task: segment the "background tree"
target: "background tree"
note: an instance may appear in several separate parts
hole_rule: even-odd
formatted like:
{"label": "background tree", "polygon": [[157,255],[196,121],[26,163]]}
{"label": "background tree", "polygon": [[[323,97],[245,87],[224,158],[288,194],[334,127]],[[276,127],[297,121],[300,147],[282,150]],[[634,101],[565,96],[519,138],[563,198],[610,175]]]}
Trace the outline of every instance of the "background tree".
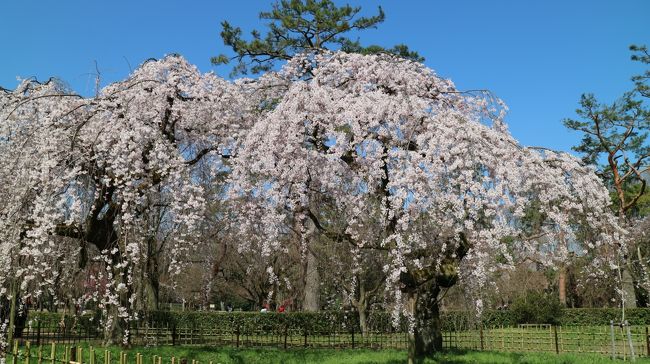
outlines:
{"label": "background tree", "polygon": [[[646,70],[642,74],[633,76],[632,80],[635,84],[635,90],[642,96],[646,98],[650,98],[650,85],[647,84],[650,79],[650,70]],[[634,53],[631,57],[632,61],[637,61],[643,64],[650,64],[650,54],[646,45],[630,45],[630,50]]]}
{"label": "background tree", "polygon": [[[281,0],[273,4],[271,11],[259,13],[260,19],[269,21],[266,36],[257,30],[252,31],[250,41],[243,38],[241,28],[232,26],[228,21],[223,21],[221,36],[225,45],[233,50],[235,56],[230,57],[223,54],[212,59],[213,64],[223,64],[236,61],[232,74],[260,73],[277,67],[280,62],[286,62],[301,53],[316,53],[331,49],[340,49],[345,51],[365,54],[380,53],[391,53],[420,62],[425,60],[415,52],[410,51],[406,45],[401,44],[389,49],[376,45],[365,47],[357,40],[350,39],[350,33],[375,28],[384,21],[385,15],[380,6],[377,14],[369,17],[360,16],[361,8],[348,5],[337,6],[332,0]],[[313,236],[312,243],[302,248],[306,255],[302,263],[303,269],[304,297],[300,300],[303,304],[303,309],[307,311],[317,311],[321,308],[320,293],[321,282],[318,259],[315,254],[317,237]],[[296,217],[296,226],[314,231],[313,221],[309,217],[303,218]]]}
{"label": "background tree", "polygon": [[[600,175],[612,192],[612,200],[616,213],[623,224],[637,224],[638,214],[645,210],[647,183],[646,173],[650,160],[650,145],[647,140],[650,129],[650,111],[643,103],[648,96],[647,91],[648,70],[644,75],[634,76],[635,88],[611,104],[599,103],[593,94],[583,94],[580,101],[580,109],[576,110],[580,119],[565,119],[564,123],[567,128],[581,132],[583,136],[581,143],[572,149],[583,155],[584,162],[600,167]],[[624,306],[637,307],[637,299],[643,295],[639,290],[639,282],[643,279],[637,274],[640,268],[633,265],[645,264],[638,246],[633,243],[629,246],[623,246],[620,253],[622,262],[619,273],[624,295]],[[631,46],[635,53],[632,58],[648,65],[649,59],[646,47]]]}
{"label": "background tree", "polygon": [[350,38],[350,33],[375,28],[385,20],[385,14],[380,6],[377,15],[366,17],[359,16],[361,8],[348,5],[337,6],[332,0],[282,0],[273,4],[272,10],[258,14],[260,19],[269,21],[266,36],[256,29],[252,31],[250,40],[243,39],[241,28],[234,27],[227,21],[222,22],[221,38],[226,46],[232,49],[236,56],[221,55],[212,58],[212,64],[226,64],[232,61],[238,62],[233,69],[233,74],[245,74],[249,72],[255,74],[273,69],[279,62],[286,61],[300,53],[339,49],[345,51],[365,54],[380,53],[390,53],[421,62],[423,58],[402,43],[389,49],[378,45],[362,46],[359,40]]}

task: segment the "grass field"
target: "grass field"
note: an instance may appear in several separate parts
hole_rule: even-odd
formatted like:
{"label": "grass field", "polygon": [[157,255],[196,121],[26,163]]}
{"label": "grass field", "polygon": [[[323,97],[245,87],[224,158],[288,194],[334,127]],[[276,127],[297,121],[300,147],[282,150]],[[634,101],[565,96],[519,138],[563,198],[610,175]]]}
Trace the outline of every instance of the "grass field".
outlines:
{"label": "grass field", "polygon": [[[609,356],[613,349],[618,356],[629,356],[629,346],[625,330],[619,327],[615,327],[613,333],[614,348],[612,345],[612,332],[609,326],[559,326],[554,328],[548,325],[523,325],[518,327],[486,328],[481,332],[477,330],[473,330],[453,332],[444,332],[444,347],[452,349],[481,349],[502,352],[543,352],[554,353],[558,351],[562,353],[591,353]],[[629,329],[635,353],[644,356],[649,355],[645,334],[646,326],[633,326]]]}
{"label": "grass field", "polygon": [[[407,354],[402,350],[383,350],[379,351],[363,349],[358,350],[338,349],[294,349],[290,350],[274,349],[250,349],[199,347],[135,347],[127,350],[117,347],[110,347],[112,363],[119,363],[120,352],[126,353],[126,363],[136,363],[136,354],[141,354],[140,364],[157,363],[155,357],[160,357],[163,364],[170,364],[173,356],[177,364],[182,359],[186,359],[188,364],[213,364],[284,363],[288,364],[307,363],[329,364],[340,363],[350,363],[363,364],[380,363],[393,364],[406,362]],[[511,353],[482,351],[447,351],[426,359],[424,363],[442,363],[459,364],[470,363],[484,364],[515,363],[520,364],[564,363],[586,364],[625,363],[621,360],[613,361],[606,356],[588,353],[577,354],[531,353]],[[95,357],[92,362],[89,357],[90,351],[88,347],[83,349],[84,363],[103,363],[106,351],[102,349],[95,350]],[[38,348],[31,348],[32,363],[38,363]],[[64,349],[59,347],[56,355],[57,363],[62,363]],[[637,358],[637,363],[650,364],[650,357]],[[44,364],[50,363],[49,353],[40,355]],[[25,363],[24,355],[21,355],[18,364]],[[47,351],[48,347],[44,347],[43,352]]]}
{"label": "grass field", "polygon": [[[282,336],[273,335],[242,335],[239,340],[241,347],[237,348],[226,338],[197,336],[188,341],[190,345],[168,346],[148,346],[141,344],[127,350],[120,347],[101,348],[91,351],[89,344],[81,345],[82,364],[172,364],[172,356],[175,360],[173,364],[316,363],[320,364],[337,363],[403,363],[407,359],[405,334],[385,334],[366,337],[356,337],[357,349],[350,349],[351,336],[338,334],[326,336],[311,335],[307,347],[303,347],[303,337],[295,335],[288,337],[288,350],[283,350]],[[474,363],[530,363],[624,363],[623,360],[612,361],[610,357],[612,350],[612,333],[609,326],[553,327],[541,325],[491,328],[443,333],[446,351],[426,360],[425,363],[449,363],[453,364]],[[52,346],[47,344],[42,347],[32,347],[29,351],[30,361],[26,361],[26,347],[20,347],[17,364],[68,364],[70,360],[70,348],[59,344],[55,349],[55,360],[51,360]],[[644,327],[632,327],[631,335],[635,352],[639,357],[637,363],[650,364]],[[629,349],[625,332],[620,328],[614,328],[614,349],[618,357],[624,357],[630,362]],[[120,359],[122,354],[126,354],[126,362]]]}

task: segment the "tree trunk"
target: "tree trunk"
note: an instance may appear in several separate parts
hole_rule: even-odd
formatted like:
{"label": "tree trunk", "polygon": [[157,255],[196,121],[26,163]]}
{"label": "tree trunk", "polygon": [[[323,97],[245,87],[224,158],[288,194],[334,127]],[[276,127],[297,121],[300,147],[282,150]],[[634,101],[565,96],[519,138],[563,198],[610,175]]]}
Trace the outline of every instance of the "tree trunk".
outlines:
{"label": "tree trunk", "polygon": [[368,294],[366,290],[362,280],[357,275],[358,287],[358,297],[351,299],[351,305],[355,308],[358,313],[359,321],[359,326],[362,337],[366,337],[368,331],[367,318],[367,298]]}
{"label": "tree trunk", "polygon": [[122,326],[120,322],[118,307],[116,305],[112,305],[107,308],[106,313],[106,319],[110,318],[110,324],[105,324],[104,338],[103,342],[104,346],[119,345],[121,342]]}
{"label": "tree trunk", "polygon": [[159,285],[160,287],[159,279],[160,275],[159,270],[159,265],[157,247],[157,241],[153,236],[147,240],[146,276],[144,280],[145,290],[145,310],[157,310],[159,307]]}
{"label": "tree trunk", "polygon": [[316,257],[313,252],[316,242],[316,226],[313,220],[309,216],[304,220],[306,239],[306,253],[304,271],[304,297],[302,307],[303,311],[312,312],[319,311],[320,307],[320,278],[318,270],[318,262]]}
{"label": "tree trunk", "polygon": [[307,248],[306,267],[306,272],[304,292],[303,311],[312,312],[318,311],[320,307],[319,299],[320,291],[320,278],[317,265],[317,260],[311,249]]}
{"label": "tree trunk", "polygon": [[8,347],[5,349],[10,350],[13,346],[13,341],[16,328],[16,310],[18,289],[17,278],[12,276],[11,281],[10,296],[9,322],[9,326],[7,330],[7,343]]}
{"label": "tree trunk", "polygon": [[438,301],[438,296],[440,289],[436,284],[428,283],[411,292],[407,293],[407,309],[414,319],[414,326],[409,334],[408,351],[408,363],[411,364],[423,362],[424,358],[442,350],[442,341],[441,324]]}
{"label": "tree trunk", "polygon": [[358,308],[359,316],[359,321],[362,337],[366,337],[367,335],[368,329],[367,318],[367,314],[365,306],[361,306]]}
{"label": "tree trunk", "polygon": [[629,258],[626,258],[627,262],[621,266],[621,282],[623,294],[626,296],[624,297],[625,303],[625,308],[637,308],[637,303],[635,289],[634,281],[632,276],[630,273],[630,265]]}
{"label": "tree trunk", "polygon": [[559,300],[565,307],[567,306],[566,285],[566,267],[563,266],[559,268],[558,282]]}
{"label": "tree trunk", "polygon": [[129,320],[120,316],[120,306],[125,307],[129,307],[130,303],[130,297],[138,292],[132,292],[132,286],[128,284],[129,279],[127,273],[129,270],[128,264],[119,268],[122,264],[122,257],[120,252],[122,248],[111,255],[111,265],[106,267],[107,270],[111,270],[112,275],[115,282],[123,283],[127,288],[126,292],[117,293],[118,297],[119,305],[113,304],[109,304],[106,310],[106,315],[105,320],[110,319],[110,324],[105,326],[104,339],[104,345],[107,346],[119,344],[128,345],[131,339],[124,336],[129,326]]}
{"label": "tree trunk", "polygon": [[145,305],[145,309],[150,311],[159,310],[159,281],[156,274],[155,276],[150,273],[146,278],[144,283],[145,285],[145,297],[144,297],[146,301]]}
{"label": "tree trunk", "polygon": [[367,322],[367,308],[366,291],[363,282],[359,282],[359,298],[356,303],[356,307],[359,314],[359,322],[362,338],[366,336],[368,331]]}

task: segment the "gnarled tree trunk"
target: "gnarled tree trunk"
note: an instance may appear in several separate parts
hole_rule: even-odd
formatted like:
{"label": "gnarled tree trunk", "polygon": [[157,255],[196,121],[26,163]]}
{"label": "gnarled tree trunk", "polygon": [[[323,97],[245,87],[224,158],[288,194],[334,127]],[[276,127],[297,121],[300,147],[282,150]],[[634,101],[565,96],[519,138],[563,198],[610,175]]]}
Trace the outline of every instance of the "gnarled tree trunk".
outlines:
{"label": "gnarled tree trunk", "polygon": [[408,363],[419,363],[425,358],[441,350],[443,345],[438,297],[442,288],[450,288],[458,282],[458,267],[460,262],[469,251],[469,244],[464,235],[460,235],[461,241],[455,251],[455,256],[450,256],[443,260],[439,266],[434,265],[418,269],[409,270],[400,274],[400,281],[403,286],[402,291],[405,295],[407,309],[414,321],[410,331],[408,347]]}
{"label": "gnarled tree trunk", "polygon": [[442,349],[442,339],[441,324],[438,301],[438,295],[441,289],[433,282],[429,282],[406,294],[406,299],[407,309],[414,319],[413,326],[409,334],[408,347],[408,360],[409,364],[422,362],[425,357],[430,356]]}
{"label": "gnarled tree trunk", "polygon": [[305,281],[304,292],[303,311],[314,312],[318,311],[320,307],[319,297],[320,295],[320,276],[318,271],[317,260],[311,249],[308,248],[306,254]]}
{"label": "gnarled tree trunk", "polygon": [[307,243],[303,275],[304,273],[304,295],[302,307],[303,311],[312,312],[320,311],[320,276],[318,270],[318,261],[313,251],[316,241],[316,227],[314,221],[308,216],[303,223],[306,224],[304,225]]}

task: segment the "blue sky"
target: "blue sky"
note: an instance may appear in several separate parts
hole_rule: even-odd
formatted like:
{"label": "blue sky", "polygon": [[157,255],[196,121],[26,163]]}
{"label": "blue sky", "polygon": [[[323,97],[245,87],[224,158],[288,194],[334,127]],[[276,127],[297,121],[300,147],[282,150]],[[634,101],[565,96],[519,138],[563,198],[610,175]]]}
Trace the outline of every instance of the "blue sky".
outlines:
{"label": "blue sky", "polygon": [[[525,0],[395,1],[349,0],[350,4],[362,6],[366,14],[374,13],[380,4],[387,14],[386,22],[377,29],[359,34],[363,43],[389,46],[404,42],[425,57],[427,65],[454,82],[461,89],[490,89],[511,107],[507,120],[513,135],[524,144],[567,150],[579,140],[578,134],[568,132],[561,123],[562,118],[573,116],[581,93],[593,91],[601,100],[611,101],[631,87],[630,77],[641,72],[642,67],[630,61],[629,44],[650,44],[650,1],[644,0]],[[228,69],[211,67],[209,57],[226,51],[219,37],[220,21],[226,20],[245,29],[262,28],[257,13],[269,7],[271,0],[253,1],[181,1],[155,0],[69,1],[5,0],[0,3],[0,86],[11,88],[17,85],[16,76],[44,79],[53,76],[63,79],[77,92],[88,95],[93,93],[95,60],[101,72],[104,84],[124,78],[131,68],[149,58],[158,58],[169,53],[179,53],[204,71],[213,70],[226,77]]]}

